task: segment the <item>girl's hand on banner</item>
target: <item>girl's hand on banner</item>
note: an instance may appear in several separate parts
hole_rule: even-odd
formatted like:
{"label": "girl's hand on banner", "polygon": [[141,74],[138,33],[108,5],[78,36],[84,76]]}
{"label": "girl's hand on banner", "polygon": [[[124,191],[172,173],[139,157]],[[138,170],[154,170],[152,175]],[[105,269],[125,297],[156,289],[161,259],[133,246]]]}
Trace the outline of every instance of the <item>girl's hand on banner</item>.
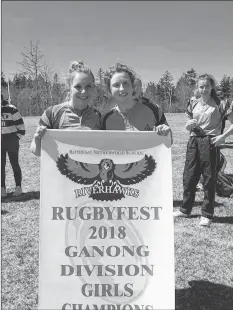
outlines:
{"label": "girl's hand on banner", "polygon": [[47,127],[45,126],[38,126],[38,127],[34,136],[35,140],[36,139],[42,140],[41,139],[45,133],[47,129]]}
{"label": "girl's hand on banner", "polygon": [[197,124],[197,120],[195,119],[192,119],[188,120],[185,126],[186,130],[191,131],[195,128],[196,128]]}
{"label": "girl's hand on banner", "polygon": [[158,135],[167,136],[170,131],[171,131],[170,127],[164,124],[162,125],[160,125],[155,128],[155,130]]}

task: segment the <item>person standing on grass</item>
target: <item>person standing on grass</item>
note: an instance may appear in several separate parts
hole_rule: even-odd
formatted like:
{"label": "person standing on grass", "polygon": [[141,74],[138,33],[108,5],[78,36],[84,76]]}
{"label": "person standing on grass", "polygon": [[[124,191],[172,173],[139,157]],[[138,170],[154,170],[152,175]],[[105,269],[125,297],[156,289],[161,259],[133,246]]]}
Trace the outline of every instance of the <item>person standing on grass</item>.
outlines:
{"label": "person standing on grass", "polygon": [[152,103],[141,95],[141,81],[137,77],[136,73],[127,66],[120,63],[118,63],[108,69],[106,73],[105,80],[107,90],[113,98],[116,104],[114,108],[103,116],[101,127],[104,130],[115,130],[138,131],[156,131],[158,135],[168,135],[171,131],[170,127],[169,127],[164,114],[159,106]]}
{"label": "person standing on grass", "polygon": [[100,124],[101,116],[99,112],[91,107],[89,105],[93,96],[95,87],[95,80],[92,72],[83,62],[73,61],[71,64],[68,74],[67,80],[70,90],[70,99],[63,103],[47,108],[42,115],[39,121],[39,125],[33,138],[30,148],[33,154],[40,157],[41,151],[41,139],[47,129],[63,129],[86,130],[100,130]]}
{"label": "person standing on grass", "polygon": [[[233,134],[233,105],[226,101],[221,101],[218,106],[216,103],[215,79],[209,74],[202,74],[197,79],[197,96],[191,98],[190,102],[186,112],[189,118],[186,124],[186,129],[191,132],[187,147],[186,158],[183,176],[183,185],[184,189],[183,196],[183,203],[179,210],[174,213],[174,217],[187,217],[190,215],[195,199],[196,187],[202,173],[203,179],[204,200],[202,207],[202,214],[200,222],[200,226],[208,226],[211,224],[214,212],[215,194],[215,190],[217,174],[217,163],[219,155],[219,150],[218,146],[222,144],[229,135]],[[222,122],[223,116],[227,116],[232,125],[223,133],[221,133]]]}
{"label": "person standing on grass", "polygon": [[25,127],[23,119],[20,114],[17,108],[4,99],[1,93],[1,197],[7,197],[6,186],[5,182],[6,176],[5,170],[6,164],[6,154],[8,154],[9,160],[13,170],[16,187],[13,196],[20,196],[22,193],[22,189],[21,185],[22,179],[22,174],[21,169],[19,163],[19,141],[22,136],[25,135]]}
{"label": "person standing on grass", "polygon": [[[219,156],[217,166],[217,174],[221,171],[219,170],[223,171],[225,168],[226,164],[226,160],[223,154],[219,151]],[[227,118],[226,114],[225,116],[224,114],[222,118],[221,135],[224,132]],[[203,191],[203,179],[201,175],[199,183],[197,185],[197,191]],[[226,101],[228,100],[228,96],[226,95],[221,96],[221,94],[217,93],[217,94],[222,100]],[[219,105],[221,101],[220,100],[220,99],[216,97],[215,100],[216,104]],[[226,104],[228,104],[227,102]]]}

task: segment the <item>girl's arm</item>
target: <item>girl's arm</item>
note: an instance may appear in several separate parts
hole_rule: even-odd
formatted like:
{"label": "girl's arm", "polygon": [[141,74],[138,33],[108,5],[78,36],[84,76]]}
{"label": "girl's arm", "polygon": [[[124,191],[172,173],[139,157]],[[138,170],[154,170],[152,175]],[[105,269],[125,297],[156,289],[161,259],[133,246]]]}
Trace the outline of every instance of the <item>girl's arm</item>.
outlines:
{"label": "girl's arm", "polygon": [[211,139],[211,142],[216,146],[218,146],[222,144],[228,136],[233,135],[233,113],[231,113],[228,117],[228,119],[231,123],[230,127],[222,134],[215,137]]}
{"label": "girl's arm", "polygon": [[25,125],[22,117],[17,108],[16,107],[15,112],[12,116],[12,119],[17,130],[17,133],[16,133],[19,139],[23,136],[25,135]]}
{"label": "girl's arm", "polygon": [[38,156],[42,155],[41,154],[41,139],[45,133],[47,129],[47,127],[45,126],[38,126],[36,132],[33,137],[30,147],[31,152],[35,155]]}

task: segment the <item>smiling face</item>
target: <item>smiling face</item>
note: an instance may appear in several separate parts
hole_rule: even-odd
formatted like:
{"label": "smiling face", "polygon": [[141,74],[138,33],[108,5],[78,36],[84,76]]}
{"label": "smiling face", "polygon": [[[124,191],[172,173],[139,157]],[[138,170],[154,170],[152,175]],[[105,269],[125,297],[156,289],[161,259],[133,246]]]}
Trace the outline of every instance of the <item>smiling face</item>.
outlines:
{"label": "smiling face", "polygon": [[209,80],[210,79],[200,79],[198,82],[198,92],[200,93],[201,97],[205,99],[209,99],[211,95],[212,86]]}
{"label": "smiling face", "polygon": [[128,73],[126,72],[116,72],[112,77],[110,81],[110,90],[112,95],[116,102],[122,103],[133,99],[132,95],[134,90],[132,84],[131,80]]}
{"label": "smiling face", "polygon": [[82,72],[77,72],[74,77],[71,86],[71,97],[72,103],[74,108],[78,109],[82,109],[86,107],[89,103],[93,95],[94,91],[94,83],[92,75],[90,73]]}

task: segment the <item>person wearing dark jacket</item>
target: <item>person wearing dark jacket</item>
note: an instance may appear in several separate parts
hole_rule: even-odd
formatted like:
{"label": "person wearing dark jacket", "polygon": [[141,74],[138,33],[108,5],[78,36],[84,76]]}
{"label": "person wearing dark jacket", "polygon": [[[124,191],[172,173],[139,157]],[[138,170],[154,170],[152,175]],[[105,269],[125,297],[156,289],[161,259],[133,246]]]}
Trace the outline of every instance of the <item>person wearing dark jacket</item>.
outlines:
{"label": "person wearing dark jacket", "polygon": [[101,129],[104,130],[114,130],[137,131],[156,131],[157,134],[166,136],[172,131],[168,124],[165,116],[161,108],[158,104],[154,104],[148,99],[142,96],[141,91],[141,81],[137,76],[137,74],[126,65],[120,63],[116,63],[107,70],[105,74],[105,82],[107,91],[112,97],[116,105],[108,112],[102,116]]}

